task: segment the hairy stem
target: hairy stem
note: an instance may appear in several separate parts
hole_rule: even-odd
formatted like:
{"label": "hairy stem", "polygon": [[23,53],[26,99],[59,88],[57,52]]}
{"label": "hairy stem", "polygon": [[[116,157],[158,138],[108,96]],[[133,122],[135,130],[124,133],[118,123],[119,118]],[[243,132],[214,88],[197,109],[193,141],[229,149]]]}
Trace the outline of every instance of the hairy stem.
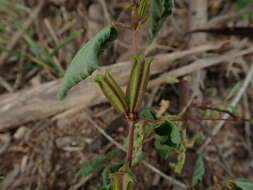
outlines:
{"label": "hairy stem", "polygon": [[127,155],[127,161],[129,165],[130,168],[132,164],[133,151],[134,145],[134,126],[135,122],[131,120],[132,121],[128,120],[129,126],[128,144]]}

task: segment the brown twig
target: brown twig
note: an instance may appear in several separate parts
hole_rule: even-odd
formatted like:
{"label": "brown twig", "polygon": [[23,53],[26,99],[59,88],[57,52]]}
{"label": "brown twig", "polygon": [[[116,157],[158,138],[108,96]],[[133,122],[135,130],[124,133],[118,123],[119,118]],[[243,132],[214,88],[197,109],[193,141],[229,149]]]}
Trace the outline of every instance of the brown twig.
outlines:
{"label": "brown twig", "polygon": [[193,72],[197,69],[203,69],[231,59],[245,55],[246,55],[253,52],[253,48],[248,48],[248,49],[236,52],[232,51],[225,54],[224,55],[210,58],[204,58],[200,59],[189,65],[184,66],[180,68],[168,72],[161,75],[156,79],[152,80],[149,85],[151,87],[156,86],[162,83],[167,80],[168,77],[176,77],[185,75],[189,74]]}
{"label": "brown twig", "polygon": [[[59,114],[68,110],[72,110],[81,105],[89,106],[105,101],[104,97],[98,98],[98,89],[94,85],[92,80],[88,79],[83,81],[79,88],[73,88],[71,94],[72,98],[68,98],[59,104],[59,101],[55,98],[60,81],[55,81],[47,83],[9,95],[4,95],[0,96],[0,131],[6,131],[17,127],[24,123],[36,120],[41,120]],[[203,45],[195,47],[189,50],[181,51],[168,54],[160,54],[155,56],[156,64],[152,64],[151,74],[157,74],[167,69],[173,64],[167,65],[168,62],[172,63],[176,60],[201,52],[218,49],[225,43],[223,41],[222,43]],[[166,81],[169,76],[179,77],[190,73],[197,67],[202,66],[202,69],[226,60],[224,57],[220,59],[216,59],[216,63],[209,64],[210,59],[203,59],[199,62],[194,63],[169,72],[151,81],[150,87],[158,86]],[[125,86],[127,83],[128,72],[130,69],[131,64],[128,62],[121,62],[119,63],[101,68],[100,72],[103,72],[107,70],[111,70],[116,73],[115,77],[121,86]],[[241,54],[251,50],[249,49],[240,52],[234,56],[229,56],[228,59],[237,57]],[[253,47],[251,51],[253,53]]]}
{"label": "brown twig", "polygon": [[[252,132],[251,134],[250,123],[248,122],[246,123],[245,124],[245,130],[244,128],[245,132],[246,140],[247,148],[251,157],[252,159],[253,157],[252,144],[251,140],[251,136]],[[251,115],[250,113],[250,109],[249,105],[248,98],[247,94],[244,94],[243,97],[243,104],[245,113],[245,117],[246,119],[250,119]]]}
{"label": "brown twig", "polygon": [[[249,72],[246,77],[241,88],[234,99],[232,101],[230,105],[233,106],[237,105],[240,100],[245,92],[249,84],[253,77],[253,65],[252,65]],[[221,121],[220,121],[214,128],[210,135],[213,136],[215,136],[221,129],[225,123],[225,120]],[[202,146],[198,149],[198,153],[199,153],[203,152],[208,145],[211,141],[211,137],[209,137]],[[228,113],[224,114],[222,118],[224,119],[228,119],[229,115],[230,114],[226,114]]]}
{"label": "brown twig", "polygon": [[237,120],[245,121],[250,123],[251,121],[249,119],[243,118],[239,116],[236,115],[229,110],[217,108],[209,106],[197,105],[195,104],[191,106],[194,106],[192,107],[198,108],[204,110],[208,110],[206,109],[211,110],[213,110],[219,112],[227,113],[228,114],[232,117],[233,117],[236,122],[236,120],[239,121]]}
{"label": "brown twig", "polygon": [[250,4],[246,7],[243,9],[239,11],[237,11],[230,13],[224,15],[218,16],[209,21],[209,22],[203,27],[208,28],[216,26],[215,27],[222,25],[224,25],[224,23],[234,20],[235,20],[248,13],[252,12],[253,7],[253,3]]}

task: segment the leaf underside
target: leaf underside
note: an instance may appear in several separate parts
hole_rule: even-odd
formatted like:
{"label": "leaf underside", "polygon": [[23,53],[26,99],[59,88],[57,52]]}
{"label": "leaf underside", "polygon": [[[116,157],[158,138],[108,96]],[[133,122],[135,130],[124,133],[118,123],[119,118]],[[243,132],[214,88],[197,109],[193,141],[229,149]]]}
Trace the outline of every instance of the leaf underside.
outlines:
{"label": "leaf underside", "polygon": [[97,69],[99,68],[98,64],[98,60],[100,55],[111,43],[113,41],[117,38],[117,33],[116,29],[109,25],[96,34],[96,36],[88,41],[78,52],[71,62],[69,67],[66,72],[64,76],[62,84],[60,86],[57,97],[62,100],[66,97],[68,90],[81,81],[86,79],[89,76]]}
{"label": "leaf underside", "polygon": [[123,153],[123,151],[119,149],[115,149],[115,150],[104,155],[99,155],[96,159],[91,161],[80,169],[76,175],[78,176],[83,175],[85,175],[89,173],[98,167],[102,165],[107,161],[114,158],[115,157],[116,157]]}
{"label": "leaf underside", "polygon": [[241,188],[243,190],[252,190],[253,188],[253,181],[248,179],[242,178],[237,178],[233,180],[237,187]]}
{"label": "leaf underside", "polygon": [[203,156],[199,155],[196,161],[194,168],[193,174],[192,185],[195,185],[199,183],[199,181],[201,181],[202,180],[205,173],[205,168],[204,163]]}
{"label": "leaf underside", "polygon": [[151,21],[150,41],[151,43],[161,28],[163,24],[166,20],[172,13],[172,0],[152,0],[152,10]]}

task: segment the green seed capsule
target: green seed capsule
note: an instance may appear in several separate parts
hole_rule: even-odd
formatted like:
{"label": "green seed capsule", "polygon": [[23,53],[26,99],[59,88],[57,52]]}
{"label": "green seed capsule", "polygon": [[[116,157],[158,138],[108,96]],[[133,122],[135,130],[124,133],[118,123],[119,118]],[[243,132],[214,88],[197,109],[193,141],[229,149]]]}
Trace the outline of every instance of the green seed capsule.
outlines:
{"label": "green seed capsule", "polygon": [[134,59],[134,63],[133,63],[127,90],[126,94],[128,103],[129,111],[132,113],[134,113],[138,111],[143,99],[145,93],[149,78],[150,69],[150,65],[152,60],[147,58],[146,59],[141,56],[136,56]]}
{"label": "green seed capsule", "polygon": [[103,75],[97,75],[95,81],[96,82],[97,82],[103,92],[103,93],[115,109],[120,112],[124,113],[128,113],[128,108],[126,98],[124,93],[117,83],[110,74],[111,73],[107,72]]}

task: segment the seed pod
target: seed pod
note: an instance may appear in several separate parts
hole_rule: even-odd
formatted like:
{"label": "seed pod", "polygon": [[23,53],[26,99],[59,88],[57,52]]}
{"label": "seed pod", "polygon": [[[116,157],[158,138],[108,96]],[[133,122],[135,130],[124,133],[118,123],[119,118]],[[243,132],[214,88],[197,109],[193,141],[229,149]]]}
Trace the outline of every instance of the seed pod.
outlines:
{"label": "seed pod", "polygon": [[143,99],[146,89],[148,83],[150,70],[150,66],[152,59],[148,58],[144,58],[141,56],[137,56],[135,57],[134,58],[134,63],[133,63],[129,81],[128,84],[127,91],[126,93],[129,110],[130,113],[135,113],[138,111]]}
{"label": "seed pod", "polygon": [[107,72],[103,75],[97,75],[95,81],[96,82],[97,82],[103,92],[103,93],[105,96],[116,110],[123,113],[128,113],[128,109],[126,97],[124,93],[117,83],[110,74],[111,73]]}
{"label": "seed pod", "polygon": [[137,10],[137,17],[140,19],[145,19],[147,16],[148,4],[148,0],[140,0],[139,2],[139,6]]}
{"label": "seed pod", "polygon": [[133,174],[128,165],[126,163],[119,171],[118,173],[114,174],[113,173],[111,177],[112,179],[112,190],[134,190],[135,179]]}

